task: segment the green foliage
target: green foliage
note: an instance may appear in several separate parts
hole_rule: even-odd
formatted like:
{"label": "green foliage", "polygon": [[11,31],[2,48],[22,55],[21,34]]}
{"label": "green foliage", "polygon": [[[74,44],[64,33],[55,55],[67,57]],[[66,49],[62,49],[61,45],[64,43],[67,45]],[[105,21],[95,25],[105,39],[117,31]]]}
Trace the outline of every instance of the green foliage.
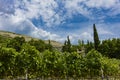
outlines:
{"label": "green foliage", "polygon": [[[51,52],[47,50],[47,51],[44,52],[42,56],[42,59],[44,64],[42,65],[45,67],[42,68],[44,76],[48,76],[46,77],[51,76],[62,76],[64,73],[63,74],[64,70],[64,64],[62,56],[61,57],[60,52],[56,52],[55,50],[55,52]],[[62,71],[62,69],[63,69],[63,70]]]}
{"label": "green foliage", "polygon": [[[0,43],[1,41],[0,48],[0,78],[9,78],[25,77],[25,75],[28,75],[29,78],[42,77],[61,77],[59,78],[68,77],[75,77],[73,78],[82,77],[86,77],[101,76],[102,73],[101,70],[103,71],[103,75],[106,76],[120,76],[120,39],[103,40],[101,44],[99,44],[99,40],[98,36],[97,39],[98,42],[94,43],[88,41],[85,45],[83,41],[79,41],[79,44],[77,45],[72,45],[68,35],[67,40],[67,42],[66,40],[62,49],[64,51],[62,52],[54,50],[51,44],[50,39],[48,44],[44,43],[44,41],[40,40],[32,40],[28,42],[27,43],[23,37],[17,37],[9,39],[4,40],[9,42],[6,43],[0,36]],[[82,54],[77,53],[76,49],[82,49],[80,48],[85,47],[86,56],[82,56]],[[94,44],[97,44],[97,46],[94,50]],[[94,31],[97,33],[96,28]],[[7,45],[7,46],[4,45],[8,44]],[[113,59],[116,58],[118,59]]]}
{"label": "green foliage", "polygon": [[71,52],[73,53],[67,53],[68,55],[66,57],[66,64],[67,70],[66,68],[67,72],[67,75],[73,77],[80,77],[82,75],[83,77],[83,75],[86,76],[83,74],[82,74],[82,70],[83,71],[86,69],[82,67],[85,66],[84,60],[82,56],[75,52]]}
{"label": "green foliage", "polygon": [[94,49],[94,43],[87,41],[87,44],[85,44],[85,53],[87,53],[93,49]]}
{"label": "green foliage", "polygon": [[91,51],[90,50],[86,56],[87,60],[87,66],[89,70],[90,75],[92,76],[99,75],[100,74],[100,70],[102,67],[102,57],[101,53],[100,53],[97,51],[93,49]]}
{"label": "green foliage", "polygon": [[21,48],[21,50],[18,54],[13,48],[1,48],[0,51],[0,74],[2,74],[2,76],[4,76],[8,77],[9,76],[15,77],[20,76],[24,76],[27,74],[29,78],[40,77],[44,76],[45,77],[75,77],[73,78],[81,77],[85,77],[100,76],[101,74],[101,68],[103,71],[104,75],[108,75],[110,76],[114,75],[119,75],[120,69],[120,60],[115,59],[111,59],[104,57],[102,57],[101,53],[93,49],[94,50],[89,51],[87,55],[84,57],[76,52],[70,52],[72,53],[67,52],[61,53],[63,52],[54,51],[50,52],[52,51],[47,50],[41,53],[33,46],[27,43],[24,43]]}
{"label": "green foliage", "polygon": [[72,45],[71,48],[71,52],[77,52],[77,50],[81,50],[82,47],[81,47],[77,45]]}
{"label": "green foliage", "polygon": [[66,39],[62,48],[62,52],[65,52],[67,49],[67,42]]}
{"label": "green foliage", "polygon": [[43,52],[45,49],[46,43],[45,45],[44,41],[40,40],[35,40],[31,39],[33,40],[29,41],[29,44],[33,46],[35,46],[35,48],[41,52]]}
{"label": "green foliage", "polygon": [[95,50],[99,50],[98,49],[100,43],[99,38],[95,24],[93,24],[94,37],[94,44]]}
{"label": "green foliage", "polygon": [[0,35],[0,46],[4,46],[5,48],[6,44],[6,42],[10,39],[8,37]]}
{"label": "green foliage", "polygon": [[120,52],[120,39],[118,39],[112,38],[114,39],[109,40],[111,39],[107,40],[103,40],[101,46],[100,44],[99,52],[100,52],[105,56],[112,58],[115,58],[120,59],[120,54],[119,56]]}
{"label": "green foliage", "polygon": [[3,78],[4,76],[4,78],[10,75],[12,75],[13,77],[14,69],[15,61],[15,57],[16,57],[18,53],[14,50],[16,49],[11,48],[7,48],[4,47],[0,48],[0,75],[1,73],[0,78]]}
{"label": "green foliage", "polygon": [[37,51],[35,47],[28,44],[24,44],[22,47],[22,49],[18,56],[17,57],[17,61],[16,59],[17,66],[19,71],[22,71],[22,73],[20,73],[21,75],[26,73],[26,69],[28,74],[34,74],[32,73],[37,71],[39,66],[41,66],[39,64],[40,60],[39,62],[40,58],[40,54],[38,50]]}
{"label": "green foliage", "polygon": [[106,57],[104,57],[102,61],[103,68],[104,74],[105,75],[113,76],[118,75],[120,74],[119,71],[120,73],[120,60],[114,59],[110,59]]}
{"label": "green foliage", "polygon": [[84,45],[84,41],[82,40],[78,40],[78,45],[81,49]]}
{"label": "green foliage", "polygon": [[69,51],[71,47],[71,42],[69,38],[69,36],[67,36],[67,44]]}
{"label": "green foliage", "polygon": [[48,45],[47,43],[45,49],[50,50],[48,51],[53,51],[53,45],[52,47],[51,42],[50,39]]}
{"label": "green foliage", "polygon": [[21,49],[22,44],[26,42],[25,41],[24,37],[16,37],[12,39],[10,39],[7,43],[7,47],[17,49],[15,50],[19,52]]}
{"label": "green foliage", "polygon": [[71,50],[71,46],[72,48],[71,42],[69,38],[69,36],[67,36],[67,41],[64,42],[64,47],[63,45],[62,50],[63,52],[67,52],[71,53],[72,51]]}

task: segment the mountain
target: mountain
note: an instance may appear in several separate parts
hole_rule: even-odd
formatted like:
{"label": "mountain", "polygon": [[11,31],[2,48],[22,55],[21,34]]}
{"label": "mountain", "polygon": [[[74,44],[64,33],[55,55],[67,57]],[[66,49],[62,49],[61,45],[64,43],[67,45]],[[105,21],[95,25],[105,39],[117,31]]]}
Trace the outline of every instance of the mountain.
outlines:
{"label": "mountain", "polygon": [[[30,41],[31,39],[38,40],[40,40],[38,38],[34,38],[26,35],[14,33],[13,32],[3,31],[0,30],[0,37],[4,38],[2,39],[13,38],[17,36],[22,37],[24,37],[26,41]],[[51,45],[56,48],[60,48],[64,45],[62,43],[52,40],[51,41]],[[48,43],[50,41],[48,40],[42,40],[46,43]]]}

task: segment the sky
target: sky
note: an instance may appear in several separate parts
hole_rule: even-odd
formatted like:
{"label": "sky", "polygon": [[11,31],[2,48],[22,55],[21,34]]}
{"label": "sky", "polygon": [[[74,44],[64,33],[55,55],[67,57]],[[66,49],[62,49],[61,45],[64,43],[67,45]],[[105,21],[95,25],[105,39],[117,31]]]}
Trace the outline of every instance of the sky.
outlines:
{"label": "sky", "polygon": [[0,0],[0,30],[2,30],[14,32],[21,34],[23,34],[28,35],[33,37],[42,39],[47,40],[47,39],[63,42],[65,41],[68,34],[72,43],[77,43],[79,39],[82,40],[86,41],[88,40],[93,41],[93,24],[96,24],[96,26],[99,36],[100,40],[115,38],[120,38],[120,0],[73,0]]}

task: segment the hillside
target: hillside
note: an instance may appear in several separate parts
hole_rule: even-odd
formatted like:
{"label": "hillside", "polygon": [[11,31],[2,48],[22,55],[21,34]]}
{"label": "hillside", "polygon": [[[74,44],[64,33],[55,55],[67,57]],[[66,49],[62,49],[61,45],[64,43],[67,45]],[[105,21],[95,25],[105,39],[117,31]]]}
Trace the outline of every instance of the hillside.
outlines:
{"label": "hillside", "polygon": [[[3,38],[13,38],[17,36],[22,37],[24,37],[26,41],[30,41],[31,39],[38,40],[40,40],[38,38],[34,38],[26,35],[20,34],[15,33],[6,31],[0,31],[0,36]],[[51,40],[51,42],[52,46],[58,48],[62,47],[63,44],[59,42]],[[46,43],[48,43],[48,40],[42,40]]]}

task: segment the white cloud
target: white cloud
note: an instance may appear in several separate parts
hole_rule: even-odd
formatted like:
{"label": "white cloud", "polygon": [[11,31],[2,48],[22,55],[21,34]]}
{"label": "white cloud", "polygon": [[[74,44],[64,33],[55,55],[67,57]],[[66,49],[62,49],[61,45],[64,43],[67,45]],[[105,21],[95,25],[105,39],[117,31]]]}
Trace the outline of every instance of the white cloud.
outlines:
{"label": "white cloud", "polygon": [[[60,2],[62,3],[60,4],[57,2],[59,1],[52,0],[12,0],[12,4],[10,4],[14,7],[11,7],[15,9],[12,10],[11,8],[7,7],[5,7],[3,8],[9,10],[9,11],[13,11],[14,13],[14,17],[17,17],[17,20],[16,21],[23,19],[23,20],[26,19],[32,19],[37,18],[35,19],[41,18],[45,24],[45,26],[52,27],[50,26],[55,26],[61,24],[62,21],[63,23],[66,19],[71,18],[72,18],[74,14],[75,15],[79,14],[86,17],[86,18],[91,19],[95,18],[97,17],[93,15],[94,12],[90,9],[95,8],[100,9],[98,8],[112,9],[107,15],[113,14],[116,15],[120,13],[120,9],[118,7],[120,7],[120,1],[118,0],[99,0],[101,1],[93,0],[64,0],[58,2]],[[105,18],[104,14],[99,16],[97,16],[99,20]],[[59,9],[60,5],[62,5],[63,5],[61,9],[60,10],[56,10]],[[4,1],[1,1],[1,5],[3,3],[4,6],[5,6]],[[1,15],[2,13],[4,11],[0,12]],[[7,4],[11,5],[8,3],[7,3]],[[9,0],[5,0],[7,1]],[[64,11],[65,9],[65,13]],[[116,6],[117,5],[117,8]],[[98,13],[97,14],[99,15]]]}
{"label": "white cloud", "polygon": [[[38,28],[36,27],[31,23],[31,32],[29,32],[29,34],[28,35],[31,35],[32,37],[41,38],[47,40],[50,39],[50,40],[60,41],[60,42],[63,42],[64,41],[64,38],[56,34],[55,34],[48,31],[46,31],[40,28]],[[28,23],[29,24],[29,23]],[[30,30],[29,30],[30,31]]]}
{"label": "white cloud", "polygon": [[14,12],[14,7],[13,3],[14,5],[14,0],[0,0],[0,13],[2,14],[6,13],[10,14]]}
{"label": "white cloud", "polygon": [[113,35],[115,34],[111,32],[113,31],[109,31],[109,29],[105,29],[107,28],[102,26],[109,26],[105,24],[98,24],[97,27],[98,25],[97,29],[99,34],[102,35]]}
{"label": "white cloud", "polygon": [[45,39],[49,39],[59,41],[63,41],[64,39],[60,36],[56,34],[52,33],[51,33],[48,31],[46,31],[40,28],[38,28],[34,25],[33,24],[31,21],[31,19],[38,18],[41,16],[44,22],[46,22],[46,25],[49,26],[56,24],[60,24],[59,15],[57,14],[55,14],[54,8],[58,7],[57,6],[57,3],[53,0],[43,0],[45,1],[39,0],[29,1],[25,0],[21,1],[16,0],[15,3],[15,10],[14,14],[5,13],[1,15],[0,16],[0,29],[2,30],[6,30],[14,32],[21,33],[33,36],[34,37]]}
{"label": "white cloud", "polygon": [[[56,26],[60,24],[62,23],[60,22],[65,22],[65,20],[73,17],[73,15],[81,15],[89,19],[93,19],[93,17],[96,21],[98,18],[101,22],[105,22],[104,21],[103,19],[105,18],[104,14],[111,16],[114,16],[120,14],[120,1],[118,0],[98,0],[100,1],[94,0],[61,0],[57,2],[56,0],[0,0],[0,29],[23,33],[36,37],[46,39],[51,39],[59,41],[64,41],[65,37],[65,35],[57,35],[55,30],[52,34],[50,31],[46,31],[42,29],[39,26],[39,28],[32,23],[32,19],[37,19],[41,18],[43,20],[45,28],[46,26],[49,27]],[[92,40],[92,29],[88,27],[89,23],[87,26],[88,29],[83,29],[79,31],[81,31],[80,35],[76,35],[79,33],[77,32],[76,31],[73,35],[71,32],[71,38],[74,42],[77,38],[88,40],[86,39]],[[98,25],[98,31],[100,35],[107,34],[114,35],[111,30],[104,29],[103,25]],[[95,14],[94,16],[92,10],[93,8],[100,9],[111,9],[107,12],[109,13],[100,14],[98,11],[98,17],[96,20],[96,18]],[[63,3],[61,4],[57,3],[59,2]],[[61,9],[58,8],[61,7]],[[63,38],[60,37],[62,36]],[[106,26],[105,24],[104,26]],[[8,2],[9,1],[11,2]],[[61,6],[62,5],[64,6]]]}
{"label": "white cloud", "polygon": [[[59,41],[63,42],[61,41],[65,40],[60,36],[56,34],[51,33],[48,31],[46,31],[40,28],[38,28],[35,26],[33,24],[30,20],[23,20],[25,21],[21,20],[23,21],[19,20],[16,22],[14,21],[12,17],[14,16],[3,16],[1,17],[0,15],[0,23],[1,21],[0,25],[0,29],[5,30],[6,30],[19,33],[25,34],[33,37],[45,39],[49,39]],[[18,17],[15,17],[16,21],[17,19],[16,18]],[[4,18],[6,19],[1,19]]]}
{"label": "white cloud", "polygon": [[[91,32],[88,32],[82,29],[83,32],[79,32],[71,33],[69,36],[70,40],[72,44],[76,44],[78,41],[79,40],[84,40],[86,43],[87,40],[92,41],[93,41],[93,36]],[[66,38],[65,37],[65,39],[66,39]]]}
{"label": "white cloud", "polygon": [[48,39],[62,42],[65,41],[63,40],[65,39],[60,36],[56,34],[51,33],[39,28],[34,28],[34,29],[30,34],[31,36],[39,38],[45,39],[49,40]]}
{"label": "white cloud", "polygon": [[80,14],[84,16],[89,18],[91,16],[88,16],[92,13],[90,12],[89,11],[86,7],[85,7],[82,5],[80,5],[86,1],[87,0],[65,0],[65,8],[67,11],[67,15],[65,15],[71,17],[76,14]]}
{"label": "white cloud", "polygon": [[94,0],[88,0],[85,2],[83,3],[91,10],[88,10],[92,13],[91,16],[93,16],[94,20],[98,20],[104,22],[104,19],[108,17],[109,15],[109,17],[113,17],[119,15],[120,13],[120,7],[119,9],[120,5],[120,0],[98,0],[100,1]]}
{"label": "white cloud", "polygon": [[92,33],[84,32],[80,35],[81,39],[87,40],[91,40],[92,41],[93,40],[93,36],[90,34]]}
{"label": "white cloud", "polygon": [[[89,19],[90,20],[96,21],[99,22],[104,22],[104,20],[106,17],[107,16],[112,17],[117,15],[120,14],[120,7],[119,9],[120,5],[120,0],[99,0],[101,1],[93,0],[65,0],[61,1],[65,4],[64,5],[63,11],[65,8],[66,12],[64,15],[64,18],[72,18],[74,14],[75,15],[79,15],[78,14],[83,16]],[[102,11],[104,10],[108,12],[106,12]]]}
{"label": "white cloud", "polygon": [[60,18],[59,14],[56,14],[55,10],[58,6],[58,4],[53,0],[43,0],[45,1],[41,0],[32,0],[30,1],[25,0],[21,1],[16,1],[17,5],[16,3],[15,15],[21,15],[19,16],[24,17],[28,19],[33,19],[34,18],[38,19],[40,16],[42,19],[46,24],[46,26],[51,26],[55,24],[59,24],[61,20],[60,20],[59,16]]}
{"label": "white cloud", "polygon": [[120,3],[119,1],[116,5],[115,3],[115,6],[113,6],[108,14],[110,16],[114,16],[120,14],[120,7],[119,9],[120,5]]}
{"label": "white cloud", "polygon": [[119,0],[98,0],[100,1],[96,0],[89,0],[85,2],[86,5],[91,8],[107,8],[105,9],[111,8],[117,4],[118,2],[119,4]]}

